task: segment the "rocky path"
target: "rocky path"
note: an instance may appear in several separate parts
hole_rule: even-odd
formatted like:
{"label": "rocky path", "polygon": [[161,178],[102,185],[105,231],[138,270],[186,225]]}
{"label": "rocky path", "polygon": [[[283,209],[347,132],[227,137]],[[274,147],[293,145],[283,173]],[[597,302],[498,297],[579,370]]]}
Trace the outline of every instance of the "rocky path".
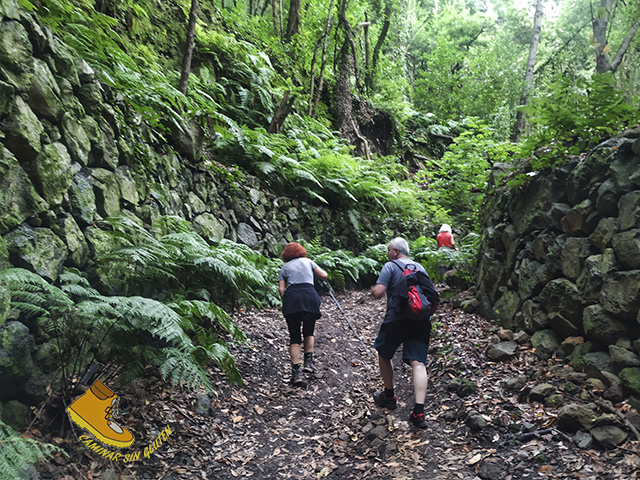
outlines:
{"label": "rocky path", "polygon": [[[210,372],[218,389],[213,397],[168,387],[153,372],[121,391],[121,417],[137,438],[129,453],[141,452],[140,458],[110,460],[86,448],[71,431],[49,439],[71,453],[69,458],[59,457],[45,465],[40,478],[87,479],[287,479],[431,479],[438,480],[605,479],[640,479],[640,442],[623,423],[638,417],[626,404],[611,406],[619,416],[593,405],[599,394],[589,392],[576,374],[571,384],[578,387],[570,393],[565,389],[572,371],[559,360],[539,361],[525,340],[512,359],[491,363],[486,352],[496,340],[493,327],[478,315],[464,313],[446,302],[434,318],[436,328],[429,359],[430,382],[426,405],[427,430],[417,430],[406,421],[412,407],[411,370],[395,361],[398,407],[394,412],[377,408],[371,394],[381,387],[376,363],[367,353],[330,297],[323,297],[323,316],[316,329],[316,357],[320,372],[303,388],[290,386],[286,328],[279,310],[239,313],[234,317],[250,341],[233,349],[245,383],[231,387],[217,370]],[[557,428],[558,408],[568,404],[591,405],[603,416],[629,433],[627,441],[617,447],[606,450],[593,444],[588,433],[576,434]],[[370,298],[366,291],[350,291],[336,296],[368,348],[373,342],[386,305]],[[553,387],[538,398],[529,394],[542,384]],[[168,425],[171,433],[163,437],[161,433]]]}

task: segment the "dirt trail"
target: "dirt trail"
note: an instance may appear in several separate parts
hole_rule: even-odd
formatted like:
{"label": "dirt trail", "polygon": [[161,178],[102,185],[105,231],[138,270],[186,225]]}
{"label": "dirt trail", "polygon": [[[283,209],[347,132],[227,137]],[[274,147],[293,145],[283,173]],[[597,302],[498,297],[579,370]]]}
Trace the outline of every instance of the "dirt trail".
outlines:
{"label": "dirt trail", "polygon": [[[160,479],[288,479],[354,479],[513,480],[541,478],[568,479],[637,479],[640,466],[638,442],[630,442],[613,451],[581,450],[566,435],[552,428],[522,437],[523,432],[538,432],[552,422],[557,412],[505,389],[502,382],[521,373],[530,379],[529,386],[541,381],[561,384],[556,374],[563,365],[536,360],[529,345],[521,346],[516,359],[497,364],[489,362],[485,353],[491,341],[490,325],[477,315],[466,314],[445,303],[435,317],[436,333],[432,341],[429,362],[430,384],[425,407],[428,429],[419,431],[406,420],[413,405],[410,369],[395,360],[397,411],[380,410],[372,401],[372,393],[381,387],[376,363],[366,355],[357,338],[330,297],[325,296],[322,307],[323,316],[316,327],[316,362],[320,371],[304,388],[291,386],[285,323],[279,309],[237,314],[235,320],[250,340],[233,351],[245,384],[231,387],[219,372],[211,371],[217,394],[209,398],[191,392],[167,388],[153,373],[121,392],[121,416],[135,434],[138,447],[151,444],[166,424],[173,432],[151,455],[130,463],[109,461],[85,448],[71,433],[58,441],[72,456],[49,463],[41,478]],[[370,350],[385,309],[384,301],[371,299],[366,291],[349,291],[336,297]],[[476,392],[462,398],[450,387],[453,378],[472,380],[479,386]],[[487,424],[473,431],[465,420],[476,412]],[[209,413],[195,407],[202,404]]]}

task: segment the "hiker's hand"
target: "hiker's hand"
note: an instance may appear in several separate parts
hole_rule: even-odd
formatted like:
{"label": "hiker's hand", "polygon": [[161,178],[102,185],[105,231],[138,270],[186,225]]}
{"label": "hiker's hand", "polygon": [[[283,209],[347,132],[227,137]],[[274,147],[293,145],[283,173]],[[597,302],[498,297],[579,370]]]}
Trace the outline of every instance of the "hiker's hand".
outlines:
{"label": "hiker's hand", "polygon": [[327,281],[325,280],[324,279],[321,283],[321,285],[325,291],[329,292],[331,290],[329,285]]}

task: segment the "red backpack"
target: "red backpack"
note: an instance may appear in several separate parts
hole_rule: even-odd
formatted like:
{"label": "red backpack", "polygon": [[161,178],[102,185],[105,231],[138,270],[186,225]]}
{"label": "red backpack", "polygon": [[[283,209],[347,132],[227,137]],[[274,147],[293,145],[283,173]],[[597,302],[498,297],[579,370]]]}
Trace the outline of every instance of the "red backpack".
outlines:
{"label": "red backpack", "polygon": [[439,303],[439,296],[429,276],[414,264],[407,264],[402,266],[394,261],[392,262],[401,269],[402,273],[401,279],[395,289],[395,295],[401,298],[400,316],[415,321],[428,321],[433,313],[437,310]]}

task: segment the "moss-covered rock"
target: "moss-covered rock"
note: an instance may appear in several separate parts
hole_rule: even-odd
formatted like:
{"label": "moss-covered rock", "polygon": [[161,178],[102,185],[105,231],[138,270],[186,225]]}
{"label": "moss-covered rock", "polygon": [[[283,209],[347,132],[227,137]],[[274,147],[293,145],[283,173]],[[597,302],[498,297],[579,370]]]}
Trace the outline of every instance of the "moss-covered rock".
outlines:
{"label": "moss-covered rock", "polygon": [[2,421],[17,431],[22,431],[27,425],[27,421],[29,412],[29,408],[27,406],[16,400],[10,400],[3,405],[2,412]]}
{"label": "moss-covered rock", "polygon": [[71,165],[71,158],[66,148],[62,143],[56,142],[44,146],[42,150],[35,161],[36,178],[36,182],[44,199],[51,205],[61,205],[64,196],[67,192],[73,181],[73,171]]}
{"label": "moss-covered rock", "polygon": [[9,112],[13,103],[14,96],[15,94],[15,90],[12,85],[9,84],[2,81],[0,81],[0,116],[5,117]]}
{"label": "moss-covered rock", "polygon": [[28,103],[35,113],[53,122],[59,120],[62,115],[63,111],[62,103],[60,99],[60,89],[51,71],[45,62],[36,58],[34,61],[34,74],[31,87],[28,92]]}
{"label": "moss-covered rock", "polygon": [[617,317],[627,320],[635,321],[640,309],[640,270],[628,270],[630,271],[617,272],[608,278],[603,287],[601,297],[601,302],[605,310]]}
{"label": "moss-covered rock", "polygon": [[[48,205],[37,192],[24,170],[13,155],[0,144],[0,235],[22,223],[28,218],[48,209]],[[0,263],[2,258],[2,251],[0,251]]]}
{"label": "moss-covered rock", "polygon": [[117,216],[120,212],[120,187],[117,176],[111,171],[101,168],[93,168],[89,179],[94,187],[96,205],[98,213],[104,217]]}
{"label": "moss-covered rock", "polygon": [[85,173],[80,172],[75,175],[69,191],[70,205],[72,214],[80,226],[92,225],[96,218],[97,212],[96,199],[92,184]]}
{"label": "moss-covered rock", "polygon": [[20,23],[14,21],[0,22],[0,74],[16,87],[19,91],[27,91],[30,85],[34,67],[32,59],[33,53],[32,45],[26,30]]}
{"label": "moss-covered rock", "polygon": [[0,383],[3,387],[0,390],[0,401],[4,401],[16,398],[23,386],[25,381],[30,377],[33,372],[34,366],[31,355],[35,348],[35,343],[33,337],[26,326],[19,322],[14,321],[10,321],[0,327]]}
{"label": "moss-covered rock", "polygon": [[620,371],[619,376],[622,381],[624,386],[635,394],[640,394],[640,367],[629,367]]}
{"label": "moss-covered rock", "polygon": [[17,96],[11,110],[11,114],[5,124],[4,129],[6,138],[5,145],[14,155],[20,163],[28,162],[34,160],[40,152],[42,148],[41,143],[41,136],[44,132],[44,127],[30,107],[21,97]]}
{"label": "moss-covered rock", "polygon": [[621,233],[615,234],[612,238],[612,245],[615,251],[616,256],[621,263],[627,267],[632,269],[636,269],[640,268],[640,230],[636,229],[632,229]]}
{"label": "moss-covered rock", "polygon": [[609,314],[601,305],[597,304],[585,308],[583,318],[583,325],[585,336],[589,339],[604,345],[615,344],[618,339],[629,336],[629,329],[634,326],[627,323],[623,322]]}
{"label": "moss-covered rock", "polygon": [[71,113],[67,112],[63,116],[61,124],[61,129],[63,141],[66,146],[73,161],[77,162],[85,167],[88,162],[88,158],[91,147],[91,142],[83,126],[82,122]]}
{"label": "moss-covered rock", "polygon": [[224,238],[227,230],[226,224],[210,213],[204,213],[194,218],[192,226],[196,232],[205,238],[218,239]]}
{"label": "moss-covered rock", "polygon": [[65,216],[57,221],[52,227],[54,233],[64,241],[68,250],[67,265],[80,268],[84,267],[87,262],[89,254],[89,249],[86,240],[82,231],[72,216]]}
{"label": "moss-covered rock", "polygon": [[26,268],[33,271],[39,275],[50,281],[55,281],[61,272],[67,256],[67,246],[51,230],[44,228],[34,228],[26,224],[22,224],[5,236],[10,256],[11,263],[16,266]]}

